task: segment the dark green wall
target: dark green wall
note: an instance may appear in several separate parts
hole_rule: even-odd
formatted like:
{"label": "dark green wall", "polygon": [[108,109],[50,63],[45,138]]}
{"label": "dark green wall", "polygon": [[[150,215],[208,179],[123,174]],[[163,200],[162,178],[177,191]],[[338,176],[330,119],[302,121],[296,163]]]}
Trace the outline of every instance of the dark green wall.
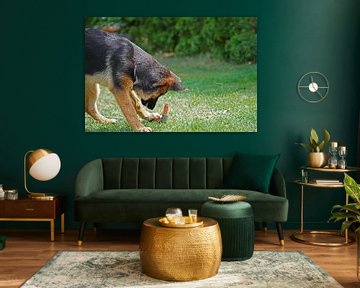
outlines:
{"label": "dark green wall", "polygon": [[[357,134],[360,103],[358,93],[359,89],[360,13],[360,2],[355,0],[310,0],[176,1],[152,1],[140,0],[128,2],[115,0],[109,1],[58,1],[54,4],[44,0],[25,1],[13,0],[0,3],[1,40],[0,49],[1,64],[0,159],[0,183],[4,183],[5,188],[23,188],[23,155],[28,150],[43,147],[57,152],[62,160],[62,170],[54,180],[42,183],[30,181],[29,185],[33,190],[68,194],[67,227],[77,227],[72,216],[72,200],[74,180],[77,172],[84,163],[97,157],[136,156],[216,156],[231,155],[235,150],[254,153],[282,153],[278,165],[286,177],[290,202],[289,220],[287,227],[298,227],[298,208],[299,188],[290,182],[299,174],[299,167],[305,163],[306,153],[293,142],[306,141],[311,127],[321,130],[326,127],[335,139],[348,147],[349,153],[348,160],[350,165],[356,165]],[[109,133],[93,134],[84,132],[83,59],[83,16],[254,16],[258,17],[258,133],[155,133],[147,134],[133,133],[125,134]],[[306,195],[307,221],[310,226],[325,228],[331,205],[345,201],[343,191],[310,190]],[[300,99],[296,92],[296,84],[300,77],[308,71],[319,71],[327,75],[331,86],[328,97],[320,104],[309,104]]]}

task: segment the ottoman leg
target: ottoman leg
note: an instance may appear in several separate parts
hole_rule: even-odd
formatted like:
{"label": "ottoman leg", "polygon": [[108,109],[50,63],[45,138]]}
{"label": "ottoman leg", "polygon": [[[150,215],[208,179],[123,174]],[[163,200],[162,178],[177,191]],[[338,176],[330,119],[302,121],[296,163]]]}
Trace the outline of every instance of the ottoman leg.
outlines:
{"label": "ottoman leg", "polygon": [[280,222],[276,222],[276,226],[279,239],[279,241],[281,246],[284,246],[284,236],[283,232],[282,223]]}

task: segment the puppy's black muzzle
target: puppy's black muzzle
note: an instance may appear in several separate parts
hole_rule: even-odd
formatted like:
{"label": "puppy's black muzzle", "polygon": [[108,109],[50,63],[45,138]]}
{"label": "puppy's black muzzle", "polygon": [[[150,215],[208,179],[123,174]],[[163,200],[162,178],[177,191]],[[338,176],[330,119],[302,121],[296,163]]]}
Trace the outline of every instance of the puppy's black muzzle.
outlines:
{"label": "puppy's black muzzle", "polygon": [[149,100],[141,100],[143,105],[151,110],[153,110],[156,105],[158,99],[151,99]]}

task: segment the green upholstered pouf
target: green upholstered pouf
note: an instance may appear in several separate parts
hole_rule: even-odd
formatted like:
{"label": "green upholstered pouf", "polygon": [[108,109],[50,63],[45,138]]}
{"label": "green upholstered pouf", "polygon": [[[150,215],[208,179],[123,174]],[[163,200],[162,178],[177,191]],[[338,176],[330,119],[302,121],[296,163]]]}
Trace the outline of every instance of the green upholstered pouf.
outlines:
{"label": "green upholstered pouf", "polygon": [[251,205],[246,202],[234,202],[223,204],[219,202],[207,201],[202,205],[201,212],[201,216],[206,217],[213,218],[217,220],[219,224],[221,232],[223,247],[222,260],[228,261],[245,260],[252,257],[254,249],[254,224],[253,211]]}

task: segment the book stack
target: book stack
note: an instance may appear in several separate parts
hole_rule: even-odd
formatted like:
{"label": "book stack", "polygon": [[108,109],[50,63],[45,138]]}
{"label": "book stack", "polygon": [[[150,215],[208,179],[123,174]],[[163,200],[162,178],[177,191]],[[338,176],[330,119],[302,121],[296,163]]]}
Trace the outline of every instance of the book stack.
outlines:
{"label": "book stack", "polygon": [[342,184],[339,180],[333,179],[316,179],[315,182],[316,184],[329,185],[335,185]]}

